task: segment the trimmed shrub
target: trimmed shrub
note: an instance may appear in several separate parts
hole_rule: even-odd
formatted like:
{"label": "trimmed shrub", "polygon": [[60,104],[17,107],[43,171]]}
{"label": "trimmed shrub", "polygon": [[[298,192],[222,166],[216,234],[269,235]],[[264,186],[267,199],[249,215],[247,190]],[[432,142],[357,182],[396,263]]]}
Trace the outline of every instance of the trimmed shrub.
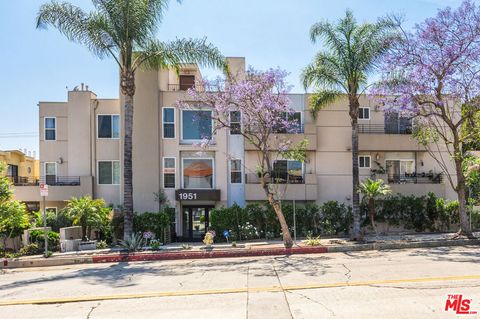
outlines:
{"label": "trimmed shrub", "polygon": [[[52,251],[59,251],[60,237],[59,233],[52,231],[48,231],[47,234],[48,249]],[[40,248],[38,249],[43,250],[45,246],[44,243],[44,231],[42,230],[34,230],[30,232],[30,243],[35,244]]]}

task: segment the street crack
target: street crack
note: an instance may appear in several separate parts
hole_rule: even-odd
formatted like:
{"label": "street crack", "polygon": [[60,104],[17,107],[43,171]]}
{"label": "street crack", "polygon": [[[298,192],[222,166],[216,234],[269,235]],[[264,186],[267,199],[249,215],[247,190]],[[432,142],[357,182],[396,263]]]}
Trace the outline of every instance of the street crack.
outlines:
{"label": "street crack", "polygon": [[333,316],[336,316],[335,312],[329,308],[324,304],[303,294],[296,291],[287,291],[292,294],[296,294],[302,297],[303,298],[308,300],[321,306],[326,310]]}
{"label": "street crack", "polygon": [[347,269],[347,272],[343,274],[347,277],[347,284],[348,284],[351,278],[351,274],[350,276],[351,270],[344,264],[341,265],[345,268],[346,271]]}
{"label": "street crack", "polygon": [[90,319],[90,317],[92,313],[96,308],[100,306],[101,303],[100,302],[96,305],[91,307],[91,308],[86,317],[86,319]]}

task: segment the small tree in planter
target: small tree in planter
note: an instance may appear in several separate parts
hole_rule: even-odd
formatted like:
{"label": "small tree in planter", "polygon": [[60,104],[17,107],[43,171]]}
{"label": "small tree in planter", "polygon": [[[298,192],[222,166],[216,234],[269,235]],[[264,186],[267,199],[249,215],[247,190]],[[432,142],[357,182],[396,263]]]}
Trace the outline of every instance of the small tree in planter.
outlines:
{"label": "small tree in planter", "polygon": [[368,200],[368,212],[371,225],[374,230],[375,234],[377,234],[377,231],[374,219],[375,219],[376,210],[375,209],[375,201],[379,198],[387,195],[391,193],[391,190],[389,186],[384,184],[383,180],[379,179],[375,180],[369,178],[360,184],[359,188],[359,192],[362,193],[365,199]]}
{"label": "small tree in planter", "polygon": [[[304,162],[306,155],[306,140],[295,146],[285,133],[297,133],[300,123],[290,118],[294,111],[290,106],[290,101],[287,96],[289,88],[285,82],[286,72],[273,69],[263,72],[250,69],[243,80],[233,78],[219,79],[215,81],[205,81],[200,85],[188,91],[188,101],[179,101],[178,106],[184,109],[193,109],[201,107],[208,107],[211,111],[211,117],[214,122],[213,133],[205,137],[200,146],[207,147],[211,141],[211,137],[218,131],[222,129],[229,129],[244,137],[259,153],[256,172],[267,200],[274,209],[281,226],[285,247],[292,247],[293,243],[282,209],[277,177],[273,173],[273,161],[278,157],[286,158]],[[236,117],[236,122],[230,122],[231,117]]]}
{"label": "small tree in planter", "polygon": [[112,208],[107,207],[103,199],[93,199],[89,196],[83,196],[85,197],[77,198],[73,197],[68,203],[65,209],[65,213],[71,217],[74,225],[80,225],[82,228],[82,241],[88,241],[88,235],[91,231],[92,227],[100,228],[108,222],[108,218]]}

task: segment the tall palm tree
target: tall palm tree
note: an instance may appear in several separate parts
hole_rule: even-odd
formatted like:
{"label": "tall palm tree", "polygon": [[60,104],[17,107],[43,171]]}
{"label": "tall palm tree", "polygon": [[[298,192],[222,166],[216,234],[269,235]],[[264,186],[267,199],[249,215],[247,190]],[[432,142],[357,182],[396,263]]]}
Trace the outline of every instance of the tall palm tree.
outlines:
{"label": "tall palm tree", "polygon": [[353,224],[352,239],[362,240],[360,220],[359,198],[358,131],[359,98],[366,88],[368,76],[375,70],[377,61],[386,53],[397,36],[395,23],[387,19],[372,23],[358,24],[351,11],[347,10],[346,15],[335,24],[325,21],[314,24],[309,32],[313,43],[323,39],[324,50],[318,53],[313,60],[303,71],[301,77],[305,89],[311,86],[315,86],[316,92],[309,101],[312,113],[316,119],[317,111],[346,94],[349,105],[349,110],[352,132],[352,166],[353,188],[352,192],[353,216]]}
{"label": "tall palm tree", "polygon": [[375,201],[379,198],[387,195],[391,193],[391,190],[389,186],[384,184],[384,181],[381,179],[373,180],[368,177],[365,181],[360,184],[359,188],[359,192],[362,193],[365,199],[368,200],[368,212],[371,224],[376,235],[377,233],[376,227],[374,221],[376,213],[375,208]]}
{"label": "tall palm tree", "polygon": [[125,213],[125,223],[124,232],[125,238],[132,234],[133,214],[132,155],[132,133],[134,106],[135,82],[135,72],[140,68],[154,69],[171,68],[177,70],[185,63],[197,63],[202,66],[225,67],[225,61],[218,49],[204,39],[178,39],[168,42],[161,42],[154,37],[167,9],[169,0],[92,0],[94,10],[87,13],[78,7],[66,2],[60,3],[53,1],[40,7],[37,19],[37,28],[54,27],[67,37],[71,41],[78,43],[86,47],[94,54],[100,58],[110,57],[114,59],[120,68],[120,84],[121,92],[124,96],[124,155],[123,162],[124,188],[123,205]]}

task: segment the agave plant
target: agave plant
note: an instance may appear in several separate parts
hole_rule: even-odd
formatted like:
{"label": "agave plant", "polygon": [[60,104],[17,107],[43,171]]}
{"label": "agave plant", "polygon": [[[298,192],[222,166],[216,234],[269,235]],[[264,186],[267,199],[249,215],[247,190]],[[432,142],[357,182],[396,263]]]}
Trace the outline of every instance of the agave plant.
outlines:
{"label": "agave plant", "polygon": [[131,252],[138,251],[142,249],[145,243],[145,241],[141,233],[136,233],[138,234],[132,234],[131,236],[127,236],[125,239],[120,241],[120,246],[127,249],[127,250]]}

